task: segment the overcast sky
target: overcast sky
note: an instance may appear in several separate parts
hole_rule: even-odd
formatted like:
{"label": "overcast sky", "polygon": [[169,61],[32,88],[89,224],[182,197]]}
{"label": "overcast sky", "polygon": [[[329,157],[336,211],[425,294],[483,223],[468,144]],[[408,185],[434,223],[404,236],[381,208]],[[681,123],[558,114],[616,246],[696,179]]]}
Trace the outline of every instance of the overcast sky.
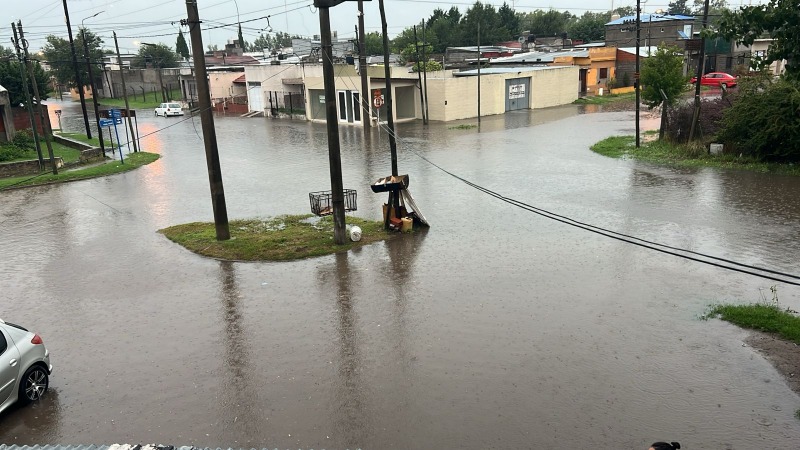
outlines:
{"label": "overcast sky", "polygon": [[[178,21],[186,16],[185,0],[68,0],[70,19],[75,34],[85,18],[85,25],[104,39],[104,47],[113,49],[112,31],[117,31],[121,52],[137,52],[139,42],[164,43],[174,48],[179,27]],[[200,18],[204,21],[203,28],[233,24],[202,32],[203,45],[216,44],[221,47],[230,39],[236,39],[237,5],[239,18],[242,22],[244,39],[252,42],[260,32],[269,26],[274,30],[309,36],[319,34],[319,16],[312,6],[314,0],[198,0]],[[0,0],[3,4],[2,13],[3,22],[0,26],[0,45],[9,47],[12,33],[10,23],[22,20],[30,50],[34,52],[43,47],[47,34],[67,37],[62,0]],[[447,9],[455,5],[463,12],[475,1],[465,0],[450,2],[435,0],[385,0],[388,27],[390,37],[430,16],[435,8]],[[586,11],[607,11],[612,7],[634,6],[637,0],[507,0],[519,12],[528,12],[538,9],[568,10],[579,15]],[[348,1],[331,9],[332,30],[337,30],[340,38],[353,38],[357,21],[357,1]],[[377,0],[365,1],[366,32],[380,31],[380,16]],[[650,12],[667,7],[669,0],[642,1],[643,12]],[[731,5],[763,3],[767,0],[728,0]],[[491,0],[482,2],[499,8],[504,2]],[[102,11],[96,18],[87,17]]]}

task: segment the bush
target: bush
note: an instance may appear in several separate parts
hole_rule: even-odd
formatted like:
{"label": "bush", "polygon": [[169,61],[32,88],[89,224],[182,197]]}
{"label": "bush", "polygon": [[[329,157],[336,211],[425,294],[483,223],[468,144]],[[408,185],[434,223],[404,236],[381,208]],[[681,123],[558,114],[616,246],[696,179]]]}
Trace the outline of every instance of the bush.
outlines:
{"label": "bush", "polygon": [[[701,100],[701,113],[696,136],[699,136],[703,142],[711,142],[721,130],[724,111],[732,105],[730,98],[717,98],[715,99],[705,99]],[[666,119],[665,134],[672,142],[684,143],[688,141],[694,110],[694,101],[689,101],[680,103],[669,109]]]}
{"label": "bush", "polygon": [[32,130],[24,129],[17,132],[14,137],[13,142],[14,146],[18,147],[22,149],[35,149],[35,142],[33,137]]}
{"label": "bush", "polygon": [[16,145],[12,143],[7,143],[0,146],[0,162],[12,161],[13,160],[18,159],[24,156],[26,152],[25,148],[21,148]]}
{"label": "bush", "polygon": [[731,107],[725,111],[721,123],[719,138],[737,152],[763,160],[782,162],[800,162],[800,82],[783,79],[774,82],[766,81],[760,77],[742,83]]}
{"label": "bush", "polygon": [[630,76],[628,72],[624,72],[623,76],[622,83],[624,87],[627,87],[632,85],[631,83]]}
{"label": "bush", "polygon": [[615,77],[610,77],[607,81],[606,86],[609,90],[614,89],[617,87],[617,81]]}

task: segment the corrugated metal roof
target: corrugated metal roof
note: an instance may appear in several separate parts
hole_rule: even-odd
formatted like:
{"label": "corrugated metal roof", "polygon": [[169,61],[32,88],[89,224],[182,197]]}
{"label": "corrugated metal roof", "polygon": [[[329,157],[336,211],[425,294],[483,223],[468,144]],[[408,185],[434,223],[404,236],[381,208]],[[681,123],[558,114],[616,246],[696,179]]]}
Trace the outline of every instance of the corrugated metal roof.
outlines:
{"label": "corrugated metal roof", "polygon": [[[647,47],[643,46],[639,48],[639,55],[642,57],[647,57],[651,54],[656,52],[659,48],[656,46],[651,46]],[[636,53],[636,47],[622,47],[617,50],[627,53],[635,55]]]}
{"label": "corrugated metal roof", "polygon": [[[520,72],[527,72],[545,70],[552,70],[570,66],[522,66],[520,67],[492,67],[481,69],[481,75],[502,74]],[[453,75],[457,77],[462,76],[477,76],[478,72],[477,69],[464,71],[454,72]]]}
{"label": "corrugated metal roof", "polygon": [[[640,14],[640,22],[647,22],[674,21],[676,20],[681,21],[696,19],[692,16],[660,14]],[[620,17],[619,19],[606,23],[606,25],[619,25],[623,24],[627,21],[636,20],[635,14],[630,16]]]}
{"label": "corrugated metal roof", "polygon": [[556,57],[566,56],[581,57],[589,57],[589,50],[568,50],[570,51],[548,52],[533,52],[517,54],[512,56],[504,57],[492,58],[490,62],[499,64],[520,63],[552,63]]}

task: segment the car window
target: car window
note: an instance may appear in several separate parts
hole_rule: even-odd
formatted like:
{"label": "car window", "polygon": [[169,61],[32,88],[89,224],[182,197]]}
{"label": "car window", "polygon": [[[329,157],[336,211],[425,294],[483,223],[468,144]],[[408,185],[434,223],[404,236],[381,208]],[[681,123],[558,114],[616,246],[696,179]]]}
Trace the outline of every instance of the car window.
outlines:
{"label": "car window", "polygon": [[165,103],[161,103],[159,106],[159,108],[166,108],[166,104]]}
{"label": "car window", "polygon": [[0,355],[2,355],[6,350],[8,346],[7,343],[6,339],[3,333],[0,330]]}
{"label": "car window", "polygon": [[170,105],[169,103],[169,107],[174,108],[180,108],[180,105],[175,103],[171,103]]}

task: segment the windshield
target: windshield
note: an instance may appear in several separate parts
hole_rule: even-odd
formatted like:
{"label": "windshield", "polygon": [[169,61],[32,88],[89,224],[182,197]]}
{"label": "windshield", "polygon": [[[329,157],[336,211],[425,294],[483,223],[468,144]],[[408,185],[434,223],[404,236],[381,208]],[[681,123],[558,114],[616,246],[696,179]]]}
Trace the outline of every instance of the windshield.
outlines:
{"label": "windshield", "polygon": [[176,103],[172,103],[168,105],[168,107],[173,108],[178,108],[182,107],[178,104]]}

